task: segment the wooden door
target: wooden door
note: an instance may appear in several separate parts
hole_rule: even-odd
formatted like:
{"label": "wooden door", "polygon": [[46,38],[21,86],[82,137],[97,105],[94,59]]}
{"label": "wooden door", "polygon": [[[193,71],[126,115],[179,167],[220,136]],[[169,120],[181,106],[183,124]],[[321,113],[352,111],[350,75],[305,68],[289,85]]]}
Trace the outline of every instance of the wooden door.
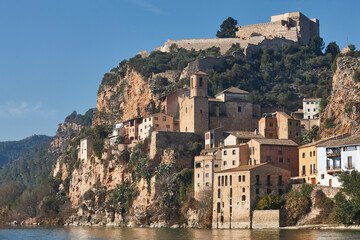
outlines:
{"label": "wooden door", "polygon": [[311,182],[314,186],[316,183],[316,178],[311,178]]}

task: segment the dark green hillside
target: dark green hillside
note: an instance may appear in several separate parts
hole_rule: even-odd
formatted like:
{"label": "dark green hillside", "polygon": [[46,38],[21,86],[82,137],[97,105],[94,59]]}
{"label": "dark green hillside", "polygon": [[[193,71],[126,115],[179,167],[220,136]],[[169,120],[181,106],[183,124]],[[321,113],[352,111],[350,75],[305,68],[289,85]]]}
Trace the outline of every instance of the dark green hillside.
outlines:
{"label": "dark green hillside", "polygon": [[49,142],[51,138],[51,137],[43,135],[34,135],[32,136],[19,141],[12,141],[0,142],[0,167],[4,165],[9,162],[13,161],[23,155],[24,153],[29,152],[36,146],[44,142]]}
{"label": "dark green hillside", "polygon": [[39,184],[48,177],[53,168],[53,166],[56,161],[57,154],[51,153],[48,151],[50,144],[50,140],[49,140],[40,144],[35,147],[29,152],[24,153],[21,157],[3,166],[0,170],[0,183],[11,181],[15,181],[22,185],[22,186],[31,187],[35,186]]}

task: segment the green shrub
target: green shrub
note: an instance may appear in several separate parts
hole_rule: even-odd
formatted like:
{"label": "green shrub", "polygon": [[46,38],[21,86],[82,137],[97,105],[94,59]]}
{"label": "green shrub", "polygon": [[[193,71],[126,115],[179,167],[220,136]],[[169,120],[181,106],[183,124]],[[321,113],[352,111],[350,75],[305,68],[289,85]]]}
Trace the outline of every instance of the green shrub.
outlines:
{"label": "green shrub", "polygon": [[353,80],[357,83],[360,82],[360,70],[358,70],[356,71],[355,72],[353,76]]}
{"label": "green shrub", "polygon": [[335,126],[335,125],[332,119],[328,118],[327,118],[324,123],[324,128],[327,129],[334,128]]}
{"label": "green shrub", "polygon": [[256,209],[261,210],[265,210],[280,209],[282,203],[281,199],[277,196],[273,194],[270,194],[266,196],[258,201]]}
{"label": "green shrub", "polygon": [[107,202],[108,205],[114,208],[116,212],[122,214],[123,217],[127,212],[128,212],[132,205],[133,200],[138,196],[138,191],[135,185],[131,184],[130,181],[126,180],[120,184],[118,184],[115,188],[110,194],[110,196]]}
{"label": "green shrub", "polygon": [[125,138],[125,137],[121,135],[119,136],[118,136],[116,140],[116,144],[122,144],[124,142]]}
{"label": "green shrub", "polygon": [[93,149],[96,156],[97,156],[100,160],[102,156],[102,152],[104,148],[104,141],[101,139],[96,139],[93,144]]}

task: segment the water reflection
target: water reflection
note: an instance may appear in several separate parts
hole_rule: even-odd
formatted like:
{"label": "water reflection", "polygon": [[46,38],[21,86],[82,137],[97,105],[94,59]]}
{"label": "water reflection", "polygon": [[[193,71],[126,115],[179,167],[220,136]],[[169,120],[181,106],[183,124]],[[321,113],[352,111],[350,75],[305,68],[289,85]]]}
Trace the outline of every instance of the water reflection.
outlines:
{"label": "water reflection", "polygon": [[339,239],[360,239],[360,231],[354,230],[267,230],[209,230],[187,229],[160,229],[138,228],[116,228],[94,227],[61,227],[57,228],[35,227],[10,227],[0,227],[0,239],[52,239],[56,240],[73,239],[129,239],[133,240],[140,239],[158,240],[178,239],[193,240],[191,239],[216,240],[238,239],[265,240],[289,239],[292,240],[316,239],[320,240]]}

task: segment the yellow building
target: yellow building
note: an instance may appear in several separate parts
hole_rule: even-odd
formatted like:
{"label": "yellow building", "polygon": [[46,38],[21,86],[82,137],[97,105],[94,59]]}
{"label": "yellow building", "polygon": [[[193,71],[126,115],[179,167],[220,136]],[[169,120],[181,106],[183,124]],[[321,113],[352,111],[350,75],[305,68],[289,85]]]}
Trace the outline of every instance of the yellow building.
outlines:
{"label": "yellow building", "polygon": [[[319,144],[323,144],[330,140],[332,140],[338,137],[340,137],[338,136],[333,136],[333,137],[322,139],[318,141],[312,142],[298,147],[299,151],[299,176],[292,179],[299,179],[306,183],[313,184],[317,184],[318,182],[317,170],[318,168],[318,154],[317,147]],[[343,136],[347,136],[347,134],[343,135],[340,135]]]}
{"label": "yellow building", "polygon": [[144,118],[141,124],[139,124],[138,128],[139,136],[139,140],[143,140],[149,136],[151,131],[164,131],[173,132],[174,130],[174,121],[173,117],[163,113],[155,113],[157,114],[152,114],[151,116]]}

